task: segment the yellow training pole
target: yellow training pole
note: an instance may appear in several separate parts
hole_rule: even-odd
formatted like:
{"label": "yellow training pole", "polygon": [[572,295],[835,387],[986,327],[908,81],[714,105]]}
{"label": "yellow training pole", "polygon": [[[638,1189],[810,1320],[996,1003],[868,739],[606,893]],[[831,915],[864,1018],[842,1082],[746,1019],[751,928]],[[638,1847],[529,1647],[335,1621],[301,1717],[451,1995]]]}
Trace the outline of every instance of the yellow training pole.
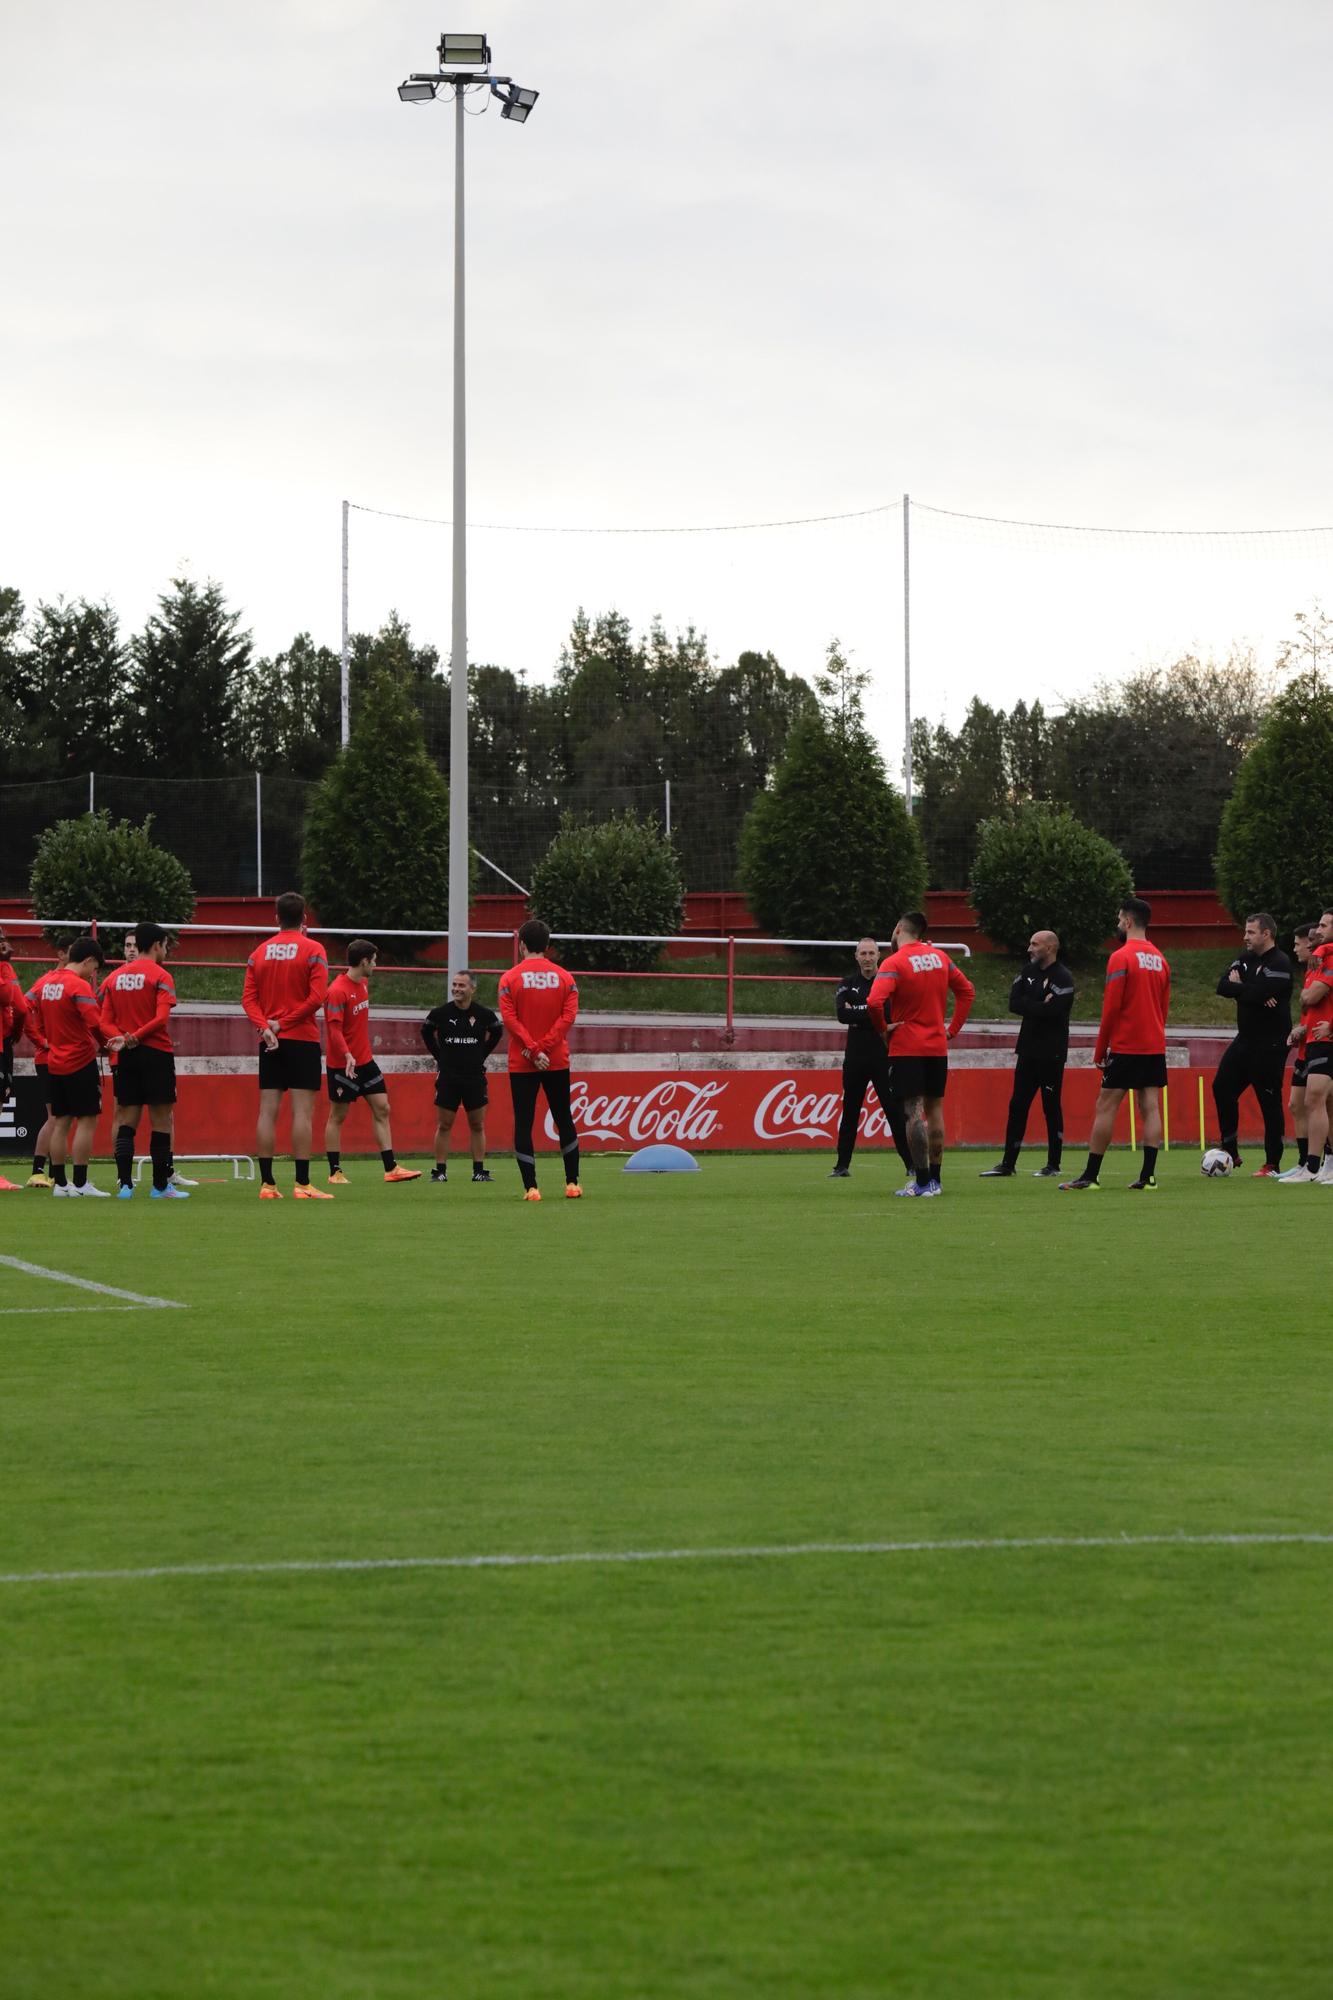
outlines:
{"label": "yellow training pole", "polygon": [[1163,1150],[1169,1150],[1170,1143],[1169,1132],[1169,1085],[1163,1087],[1162,1097],[1163,1119]]}
{"label": "yellow training pole", "polygon": [[1204,1098],[1204,1081],[1201,1075],[1198,1081],[1199,1130],[1201,1152],[1206,1151],[1205,1113]]}
{"label": "yellow training pole", "polygon": [[1131,1151],[1136,1150],[1135,1105],[1135,1099],[1133,1091],[1128,1094],[1129,1108],[1130,1146]]}

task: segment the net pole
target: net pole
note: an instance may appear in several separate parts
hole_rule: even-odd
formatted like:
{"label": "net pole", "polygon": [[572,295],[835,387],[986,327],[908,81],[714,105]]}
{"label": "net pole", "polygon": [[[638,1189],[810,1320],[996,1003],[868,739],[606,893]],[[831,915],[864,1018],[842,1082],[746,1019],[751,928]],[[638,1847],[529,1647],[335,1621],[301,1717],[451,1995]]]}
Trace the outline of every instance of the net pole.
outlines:
{"label": "net pole", "polygon": [[909,815],[912,809],[913,792],[910,598],[910,496],[904,492],[902,504],[903,602],[903,676],[905,733],[903,767],[905,802]]}
{"label": "net pole", "polygon": [[256,896],[262,896],[263,892],[262,880],[263,866],[262,833],[262,775],[257,769],[255,774],[255,828],[256,850]]}
{"label": "net pole", "polygon": [[341,641],[340,664],[340,742],[345,747],[349,739],[350,729],[349,668],[349,574],[350,504],[345,498],[342,503],[341,559]]}
{"label": "net pole", "polygon": [[1131,1090],[1128,1094],[1129,1110],[1130,1146],[1131,1151],[1136,1148],[1135,1095]]}
{"label": "net pole", "polygon": [[95,774],[90,770],[88,778],[88,812],[91,816],[95,810]]}
{"label": "net pole", "polygon": [[1163,1124],[1163,1151],[1169,1151],[1170,1147],[1169,1122],[1169,1083],[1163,1087],[1162,1098]]}
{"label": "net pole", "polygon": [[669,778],[664,780],[664,802],[665,824],[664,829],[665,835],[669,840],[672,830],[671,785]]}

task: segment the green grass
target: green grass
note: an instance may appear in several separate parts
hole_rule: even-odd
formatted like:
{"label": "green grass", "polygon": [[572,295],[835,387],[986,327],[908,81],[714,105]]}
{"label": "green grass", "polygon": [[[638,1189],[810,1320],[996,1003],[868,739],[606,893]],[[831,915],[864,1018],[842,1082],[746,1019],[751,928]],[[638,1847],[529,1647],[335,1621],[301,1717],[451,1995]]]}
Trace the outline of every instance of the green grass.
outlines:
{"label": "green grass", "polygon": [[[725,1008],[725,978],[600,978],[580,973],[580,1002],[583,1011],[679,1011],[721,1014]],[[1224,950],[1172,951],[1172,1024],[1235,1026],[1235,1006],[1215,994],[1216,981],[1229,959]],[[736,1015],[806,1015],[830,1019],[837,979],[810,983],[779,977],[769,983],[737,986]],[[979,1018],[1007,1017],[1008,994],[1018,963],[996,954],[980,954],[964,964],[979,993],[974,1010]],[[434,1007],[446,996],[443,973],[379,974],[375,990],[380,1005]],[[178,968],[174,974],[181,999],[240,1001],[241,973],[229,970]],[[1100,1015],[1104,962],[1099,960],[1076,968],[1078,987],[1073,1018],[1094,1023]],[[773,975],[792,972],[793,960],[786,955],[737,952],[737,970]],[[726,971],[723,959],[703,957],[675,963],[681,973],[719,975]],[[483,973],[479,989],[484,1004],[494,1005],[496,973]],[[16,967],[26,987],[39,968]]]}
{"label": "green grass", "polygon": [[[0,1721],[0,1991],[10,2000],[435,2000],[939,1996],[1015,2000],[1324,2000],[1331,1954],[1333,1548],[1163,1546],[859,1555],[532,1569],[347,1572],[0,1585],[5,1663]],[[587,1200],[522,1206],[509,1161],[491,1188],[384,1187],[363,1161],[335,1206],[262,1205],[246,1187],[204,1185],[189,1208],[0,1196],[5,1254],[188,1304],[188,1311],[13,1313],[98,1300],[2,1269],[4,1478],[0,1570],[1014,1536],[1325,1530],[1333,1526],[1333,1396],[1309,1260],[1326,1193],[1199,1178],[1192,1153],[1169,1155],[1155,1197],[1125,1194],[1129,1157],[1112,1155],[1100,1195],[1073,1198],[1033,1180],[980,1184],[971,1155],[948,1162],[944,1201],[899,1203],[883,1156],[830,1184],[824,1158],[708,1158],[697,1178],[633,1180],[604,1158],[586,1164]]]}

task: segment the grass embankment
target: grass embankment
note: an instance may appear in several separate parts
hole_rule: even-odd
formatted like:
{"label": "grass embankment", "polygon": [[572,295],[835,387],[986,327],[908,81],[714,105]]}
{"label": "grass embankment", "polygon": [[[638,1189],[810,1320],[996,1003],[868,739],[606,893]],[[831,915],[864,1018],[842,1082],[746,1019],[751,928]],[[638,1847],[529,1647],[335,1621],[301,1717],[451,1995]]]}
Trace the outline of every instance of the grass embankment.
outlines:
{"label": "grass embankment", "polygon": [[[686,1012],[719,1015],[725,1012],[725,962],[718,958],[702,958],[671,962],[672,978],[602,978],[580,973],[580,996],[582,1011]],[[736,1016],[797,1015],[831,1019],[836,978],[807,984],[788,976],[796,969],[788,956],[737,952],[738,971],[778,975],[769,983],[737,984]],[[1223,949],[1173,951],[1170,955],[1173,976],[1172,1025],[1233,1026],[1235,1007],[1217,996],[1213,988],[1228,959]],[[984,954],[963,962],[979,993],[974,1011],[978,1018],[1006,1018],[1008,994],[1018,963],[1000,955]],[[435,1006],[447,997],[443,972],[381,973],[376,977],[375,998],[379,1006]],[[175,967],[176,984],[181,1000],[239,1001],[242,975],[238,969]],[[1104,960],[1075,967],[1078,988],[1074,1020],[1095,1022],[1100,1012]],[[483,972],[479,994],[484,1004],[495,1005],[496,970]],[[17,966],[25,987],[39,968]],[[686,973],[710,976],[685,979]]]}

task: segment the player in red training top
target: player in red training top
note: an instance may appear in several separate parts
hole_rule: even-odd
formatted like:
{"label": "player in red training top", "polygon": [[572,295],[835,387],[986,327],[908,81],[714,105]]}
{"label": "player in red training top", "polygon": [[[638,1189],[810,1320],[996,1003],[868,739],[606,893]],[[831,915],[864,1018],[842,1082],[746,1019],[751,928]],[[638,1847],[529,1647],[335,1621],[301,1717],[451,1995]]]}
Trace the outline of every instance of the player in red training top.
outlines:
{"label": "player in red training top", "polygon": [[190,1199],[185,1190],[172,1186],[172,1113],[176,1098],[175,1056],[168,1020],[177,999],[173,980],[163,965],[168,946],[168,932],[156,923],[139,923],[125,941],[131,956],[105,979],[100,994],[102,1017],[118,1054],[113,1081],[117,1115],[115,1147],[119,1199],[132,1199],[135,1136],[145,1107],[149,1110],[153,1199]]}
{"label": "player in red training top", "polygon": [[[10,962],[11,949],[4,931],[0,928],[0,1109],[5,1104],[13,1090],[14,1042],[28,1027],[28,1004]],[[0,1191],[18,1191],[18,1185],[0,1175]]]}
{"label": "player in red training top", "polygon": [[1290,1036],[1290,1044],[1298,1049],[1304,1061],[1306,1134],[1305,1164],[1279,1177],[1284,1184],[1317,1182],[1333,1185],[1333,1160],[1324,1160],[1324,1147],[1329,1135],[1330,1107],[1333,1102],[1333,909],[1326,909],[1319,918],[1318,941],[1311,952],[1300,1001],[1300,1019]]}
{"label": "player in red training top", "polygon": [[276,1126],[283,1093],[290,1092],[292,1104],[292,1140],[297,1198],[332,1200],[325,1190],[314,1188],[309,1179],[314,1103],[320,1083],[321,1053],[317,1016],[329,988],[326,950],[302,930],[307,907],[302,896],[290,891],[275,900],[279,932],[257,948],[247,961],[242,1000],[244,1011],[260,1032],[259,1069],[260,1104],[257,1133],[262,1199],[281,1199],[273,1177]]}
{"label": "player in red training top", "polygon": [[[48,973],[41,982],[40,1001],[43,1033],[47,1041],[51,1112],[51,1156],[56,1196],[106,1196],[88,1181],[88,1165],[103,1097],[97,1055],[109,1042],[91,982],[105,961],[97,940],[84,936],[72,943],[65,968]],[[66,1178],[67,1154],[72,1165],[72,1185]]]}
{"label": "player in red training top", "polygon": [[[881,965],[866,1001],[872,1024],[888,1037],[892,1094],[902,1102],[916,1179],[894,1193],[908,1198],[940,1194],[944,1135],[943,1101],[947,1085],[947,1047],[965,1025],[976,993],[973,985],[940,948],[929,942],[925,914],[914,910],[901,917],[891,936],[896,949]],[[953,993],[953,1016],[946,1026],[946,1007],[949,993]]]}
{"label": "player in red training top", "polygon": [[565,1170],[567,1199],[580,1197],[578,1137],[571,1110],[568,1035],[577,1015],[578,995],[573,975],[546,957],[551,932],[544,922],[532,917],[518,929],[522,961],[501,975],[498,991],[499,1013],[509,1036],[509,1079],[513,1103],[515,1154],[522,1178],[525,1201],[540,1201],[532,1134],[539,1089],[543,1090],[557,1129]]}
{"label": "player in red training top", "polygon": [[1139,1176],[1130,1185],[1132,1192],[1156,1189],[1155,1168],[1163,1133],[1160,1090],[1166,1085],[1166,1027],[1170,998],[1170,970],[1164,955],[1146,936],[1152,909],[1145,900],[1131,895],[1121,904],[1118,933],[1122,941],[1108,960],[1103,1008],[1093,1061],[1102,1069],[1102,1084],[1096,1101],[1087,1166],[1076,1180],[1059,1183],[1063,1191],[1085,1191],[1097,1188],[1102,1160],[1111,1140],[1117,1113],[1128,1090],[1135,1092],[1143,1134],[1143,1164]]}
{"label": "player in red training top", "polygon": [[421,1172],[399,1166],[393,1150],[387,1085],[380,1067],[373,1057],[369,1024],[369,977],[376,967],[377,949],[371,941],[356,938],[347,946],[347,969],[332,980],[324,1005],[327,1039],[327,1082],[331,1104],[325,1137],[331,1184],[347,1185],[347,1178],[341,1170],[340,1134],[348,1112],[357,1099],[365,1099],[370,1107],[387,1183],[420,1180]]}
{"label": "player in red training top", "polygon": [[36,1075],[42,1086],[46,1116],[35,1142],[33,1156],[33,1171],[25,1185],[30,1188],[49,1189],[54,1186],[54,1179],[46,1173],[52,1132],[51,1097],[48,1060],[49,1047],[43,1024],[40,996],[42,984],[51,973],[63,970],[68,962],[68,946],[57,946],[54,966],[35,980],[24,996],[28,1009],[27,1034],[35,1055],[34,1067]]}

